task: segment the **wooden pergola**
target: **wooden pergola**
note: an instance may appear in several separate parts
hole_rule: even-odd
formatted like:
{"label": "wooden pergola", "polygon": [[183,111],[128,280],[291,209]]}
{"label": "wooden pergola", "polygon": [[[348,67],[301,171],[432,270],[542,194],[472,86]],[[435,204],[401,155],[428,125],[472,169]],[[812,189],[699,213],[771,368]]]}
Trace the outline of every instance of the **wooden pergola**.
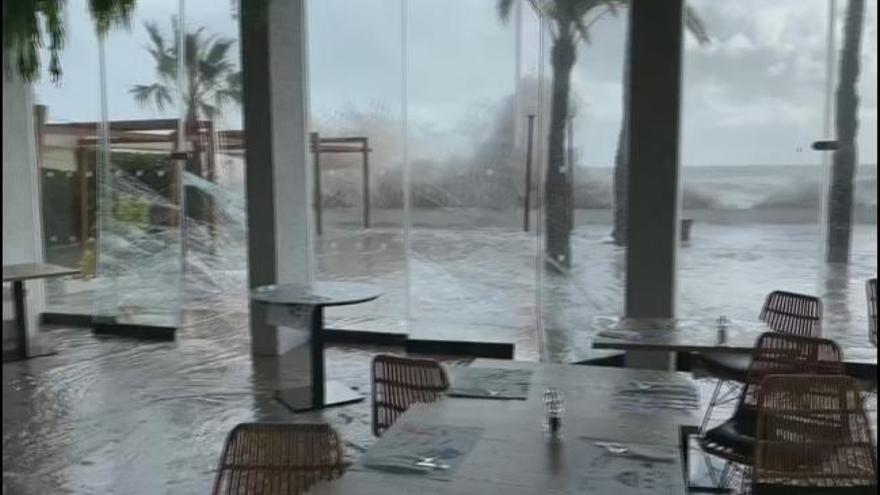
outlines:
{"label": "wooden pergola", "polygon": [[362,204],[363,228],[370,228],[370,196],[369,173],[369,155],[371,151],[368,137],[348,137],[322,138],[316,131],[310,134],[311,151],[313,155],[314,191],[314,203],[316,232],[319,236],[323,230],[321,187],[321,154],[339,154],[358,153],[362,155],[362,190],[363,200]]}
{"label": "wooden pergola", "polygon": [[[156,153],[167,153],[172,160],[187,160],[187,167],[193,165],[191,158],[196,154],[204,156],[204,160],[195,160],[196,169],[191,171],[211,181],[216,180],[215,158],[218,142],[222,143],[224,153],[245,151],[242,131],[214,131],[214,121],[203,120],[188,124],[184,141],[189,144],[189,150],[185,152],[179,149],[178,131],[179,119],[150,119],[146,120],[126,120],[110,121],[106,123],[108,131],[107,142],[112,147],[133,152]],[[80,224],[80,244],[85,248],[89,235],[88,213],[89,209],[87,150],[97,150],[103,142],[99,133],[103,122],[45,123],[46,108],[38,105],[35,109],[35,130],[38,147],[38,166],[42,167],[41,153],[47,135],[58,135],[69,136],[75,140],[73,144],[77,174],[79,178],[80,202],[79,206]],[[175,167],[172,179],[172,201],[176,202],[180,194],[181,180]]]}

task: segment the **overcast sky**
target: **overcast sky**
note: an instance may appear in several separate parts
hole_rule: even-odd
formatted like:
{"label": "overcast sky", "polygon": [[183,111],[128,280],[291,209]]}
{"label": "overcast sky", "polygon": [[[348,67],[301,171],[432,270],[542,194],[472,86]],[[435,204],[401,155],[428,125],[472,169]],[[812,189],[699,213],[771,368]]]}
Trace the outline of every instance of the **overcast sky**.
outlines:
{"label": "overcast sky", "polygon": [[[682,160],[685,165],[746,164],[817,164],[819,157],[808,146],[822,134],[826,50],[827,0],[691,0],[714,40],[706,47],[687,39],[685,61]],[[494,0],[412,0],[408,2],[406,51],[407,99],[411,135],[435,143],[436,154],[466,149],[480,138],[472,122],[480,122],[515,90],[516,44],[514,27],[498,21]],[[394,120],[400,117],[403,81],[402,18],[400,0],[313,0],[309,2],[310,69],[312,114],[322,122],[350,109],[383,113]],[[591,44],[580,45],[573,83],[579,102],[575,133],[583,165],[606,166],[612,164],[621,114],[621,82],[626,21],[624,16],[603,18],[593,26]],[[36,86],[37,99],[50,107],[51,121],[92,121],[100,117],[97,43],[89,25],[85,0],[68,0],[68,43],[63,57],[64,77],[60,88],[44,82]],[[156,118],[174,116],[138,106],[127,92],[132,85],[153,82],[154,68],[145,51],[147,40],[142,24],[144,20],[157,21],[167,31],[180,5],[174,0],[139,0],[133,31],[112,33],[106,43],[107,99],[110,119]],[[861,163],[877,163],[877,41],[876,2],[867,2],[869,11],[863,47],[861,89]],[[185,0],[185,18],[189,28],[204,27],[211,32],[237,39],[237,27],[229,0]],[[522,75],[538,75],[540,41],[537,19],[527,14],[522,35]],[[229,111],[225,121],[228,127],[240,127],[238,111]]]}

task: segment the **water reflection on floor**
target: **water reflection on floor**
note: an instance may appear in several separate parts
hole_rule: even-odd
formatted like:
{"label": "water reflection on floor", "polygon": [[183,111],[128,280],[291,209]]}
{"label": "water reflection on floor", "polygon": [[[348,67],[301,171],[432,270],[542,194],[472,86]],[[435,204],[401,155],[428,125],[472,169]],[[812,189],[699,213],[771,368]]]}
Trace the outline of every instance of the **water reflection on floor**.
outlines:
{"label": "water reflection on floor", "polygon": [[[376,227],[364,231],[355,221],[343,222],[338,211],[328,212],[327,229],[315,241],[316,276],[320,279],[371,283],[382,289],[383,297],[368,304],[330,309],[327,314],[329,327],[407,333],[418,338],[439,338],[453,334],[475,340],[487,339],[514,342],[519,359],[537,359],[542,343],[548,359],[559,362],[577,361],[588,357],[594,316],[620,314],[623,309],[623,286],[625,282],[625,250],[608,242],[609,225],[589,222],[586,212],[577,212],[582,222],[572,234],[573,266],[566,275],[555,275],[540,268],[541,237],[507,224],[494,229],[467,217],[467,212],[430,211],[436,218],[421,214],[422,223],[410,229],[409,252],[405,248],[399,213],[379,210]],[[817,225],[793,224],[696,222],[689,242],[682,245],[678,255],[678,313],[681,317],[713,320],[722,314],[735,319],[755,319],[766,294],[777,289],[820,295],[825,303],[825,335],[840,341],[844,347],[868,346],[865,281],[877,273],[877,225],[855,225],[850,265],[826,265],[821,258],[822,237]],[[167,291],[170,302],[160,307],[176,307],[180,292],[185,307],[223,313],[246,312],[246,259],[242,239],[227,235],[214,254],[196,250],[189,253],[184,288]],[[110,298],[120,312],[146,311],[141,294],[147,286],[140,277],[132,277],[120,290],[95,292],[92,282],[60,281],[50,285],[50,308],[91,313],[97,299]]]}
{"label": "water reflection on floor", "polygon": [[[250,421],[328,422],[338,429],[345,440],[347,454],[356,456],[372,443],[369,401],[315,413],[293,415],[272,398],[276,388],[303,384],[300,377],[278,373],[278,361],[273,358],[251,358],[245,315],[211,318],[204,314],[187,314],[185,322],[200,321],[180,329],[176,342],[150,342],[93,336],[88,329],[54,328],[47,333],[58,349],[58,355],[3,365],[3,493],[26,494],[72,493],[107,494],[208,493],[225,436],[236,423]],[[397,349],[378,348],[330,347],[327,351],[327,377],[369,391],[369,361],[378,352],[399,353]],[[449,366],[465,363],[467,359],[444,359]]]}
{"label": "water reflection on floor", "polygon": [[[608,242],[609,225],[584,223],[575,228],[572,238],[572,269],[561,275],[541,269],[539,255],[541,244],[539,237],[510,228],[411,228],[410,254],[405,255],[401,230],[386,228],[364,232],[355,226],[331,228],[316,242],[318,276],[325,279],[367,281],[385,288],[385,296],[373,303],[328,311],[328,318],[334,327],[372,329],[399,328],[406,315],[408,293],[409,315],[408,332],[421,336],[434,334],[453,324],[467,329],[475,337],[504,333],[517,345],[517,358],[535,359],[543,342],[549,361],[572,362],[589,357],[594,316],[622,314],[625,277],[625,249]],[[877,274],[877,234],[876,225],[857,225],[854,229],[850,265],[827,265],[821,258],[822,235],[816,225],[751,223],[747,224],[695,223],[689,242],[682,244],[678,254],[678,315],[684,318],[713,320],[720,315],[746,320],[755,320],[767,294],[775,289],[819,295],[825,303],[824,335],[839,341],[844,348],[869,346],[865,281]]]}

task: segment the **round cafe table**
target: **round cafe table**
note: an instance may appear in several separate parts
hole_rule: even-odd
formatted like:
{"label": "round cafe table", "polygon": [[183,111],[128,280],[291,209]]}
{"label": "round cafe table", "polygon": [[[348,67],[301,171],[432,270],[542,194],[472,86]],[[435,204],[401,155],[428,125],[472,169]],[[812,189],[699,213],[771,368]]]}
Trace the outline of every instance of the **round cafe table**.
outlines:
{"label": "round cafe table", "polygon": [[370,285],[354,283],[334,282],[316,282],[307,284],[290,284],[259,286],[251,292],[252,301],[271,306],[280,306],[309,315],[305,321],[310,338],[309,342],[311,361],[311,385],[276,391],[276,398],[293,412],[299,412],[324,408],[362,401],[364,396],[340,382],[333,381],[325,382],[324,342],[323,337],[325,307],[350,305],[368,302],[379,298],[381,293]]}

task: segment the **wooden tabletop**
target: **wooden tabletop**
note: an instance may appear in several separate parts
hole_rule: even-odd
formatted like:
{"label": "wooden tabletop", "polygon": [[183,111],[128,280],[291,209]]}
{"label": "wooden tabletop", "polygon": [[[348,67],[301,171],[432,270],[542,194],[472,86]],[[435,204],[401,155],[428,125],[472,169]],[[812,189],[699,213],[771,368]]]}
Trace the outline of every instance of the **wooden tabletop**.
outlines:
{"label": "wooden tabletop", "polygon": [[[621,390],[631,391],[633,386],[649,384],[694,386],[689,374],[619,368],[544,364],[480,359],[471,366],[533,369],[533,374],[527,400],[500,400],[455,398],[447,397],[437,403],[415,405],[376,443],[393,439],[403,425],[412,424],[478,427],[483,429],[481,437],[449,480],[436,480],[417,474],[392,474],[368,469],[358,462],[339,480],[315,486],[310,493],[329,495],[347,493],[380,494],[394,493],[445,494],[498,493],[512,494],[613,493],[617,495],[652,493],[685,493],[681,459],[677,455],[670,462],[649,464],[635,462],[633,470],[611,478],[604,465],[620,461],[609,458],[610,454],[595,446],[594,441],[618,442],[630,447],[679,452],[679,426],[697,426],[699,419],[697,409],[668,409],[652,406],[648,399],[637,412],[620,405],[619,396]],[[543,394],[547,387],[555,387],[562,392],[564,404],[563,439],[555,442],[547,438],[543,425],[545,415]],[[650,484],[658,469],[662,472],[660,478],[667,480],[659,491],[655,485],[646,492],[643,484]]]}
{"label": "wooden tabletop", "polygon": [[3,282],[10,282],[44,278],[51,278],[79,274],[80,269],[66,267],[44,263],[22,263],[24,264],[3,265]]}
{"label": "wooden tabletop", "polygon": [[[747,354],[751,352],[758,337],[770,329],[759,322],[739,321],[735,320],[731,321],[723,341],[719,339],[717,324],[711,321],[692,320],[620,319],[613,317],[599,317],[593,320],[595,332],[592,343],[593,348],[607,350],[673,352],[680,353],[721,351]],[[847,374],[876,384],[877,348],[843,348],[843,358]]]}
{"label": "wooden tabletop", "polygon": [[336,306],[356,304],[371,301],[380,297],[381,293],[373,286],[365,284],[338,282],[316,282],[308,284],[293,284],[271,285],[258,287],[250,292],[253,300],[269,304],[296,306]]}
{"label": "wooden tabletop", "polygon": [[730,320],[723,339],[719,334],[717,324],[714,320],[690,319],[646,319],[606,317],[598,317],[593,320],[594,337],[591,345],[597,349],[636,350],[679,352],[693,352],[722,350],[734,352],[750,352],[759,336],[770,329],[760,321],[740,320]]}

